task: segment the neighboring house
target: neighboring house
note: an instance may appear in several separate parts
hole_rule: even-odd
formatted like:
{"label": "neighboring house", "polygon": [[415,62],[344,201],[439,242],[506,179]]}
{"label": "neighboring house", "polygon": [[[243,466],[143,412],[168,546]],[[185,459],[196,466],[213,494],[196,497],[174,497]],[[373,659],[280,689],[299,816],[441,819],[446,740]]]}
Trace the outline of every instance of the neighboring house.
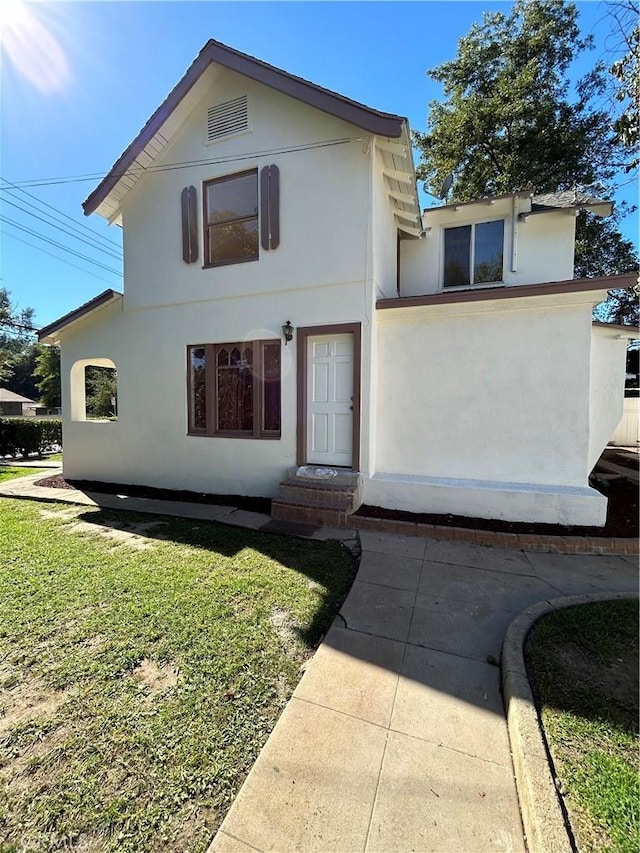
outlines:
{"label": "neighboring house", "polygon": [[[61,344],[66,477],[216,493],[273,496],[290,469],[303,465],[343,468],[357,473],[359,501],[389,508],[552,523],[603,524],[607,500],[588,486],[588,476],[621,415],[626,342],[624,330],[591,325],[591,310],[612,288],[631,285],[633,276],[573,281],[574,214],[582,207],[607,216],[611,203],[569,192],[535,197],[527,192],[419,211],[409,125],[405,118],[371,109],[210,40],[185,75],[83,205],[87,215],[95,212],[124,229],[124,295],[110,290],[41,331],[40,339]],[[84,371],[90,365],[117,367],[118,421],[100,422],[86,418]],[[285,499],[275,503],[279,517],[287,516]]]}
{"label": "neighboring house", "polygon": [[30,417],[35,415],[36,407],[36,403],[30,399],[10,391],[4,388],[0,388],[0,417],[6,416],[21,417]]}

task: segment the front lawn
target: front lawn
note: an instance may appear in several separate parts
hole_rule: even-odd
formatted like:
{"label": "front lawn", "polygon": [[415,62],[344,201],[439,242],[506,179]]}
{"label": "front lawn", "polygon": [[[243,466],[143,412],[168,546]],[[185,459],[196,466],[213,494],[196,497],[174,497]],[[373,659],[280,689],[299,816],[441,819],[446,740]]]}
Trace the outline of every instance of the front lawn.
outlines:
{"label": "front lawn", "polygon": [[42,469],[26,468],[10,466],[8,467],[0,467],[0,483],[12,479],[33,474],[40,473]]}
{"label": "front lawn", "polygon": [[300,667],[331,620],[353,579],[356,564],[350,554],[337,543],[321,543],[267,535],[215,524],[3,499],[0,509],[0,851],[11,851],[204,851],[297,682]]}
{"label": "front lawn", "polygon": [[595,603],[561,610],[544,618],[534,627],[527,645],[527,659],[546,735],[578,848],[582,853],[593,852],[637,853],[640,848],[639,808],[640,804],[638,714],[638,664],[638,600]]}

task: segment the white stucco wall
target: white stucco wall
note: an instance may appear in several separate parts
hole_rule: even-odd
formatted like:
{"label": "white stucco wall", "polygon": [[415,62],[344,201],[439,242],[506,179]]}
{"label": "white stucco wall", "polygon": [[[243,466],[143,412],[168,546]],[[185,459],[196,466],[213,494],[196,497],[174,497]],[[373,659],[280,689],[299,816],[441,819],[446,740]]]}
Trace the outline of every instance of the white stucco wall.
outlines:
{"label": "white stucco wall", "polygon": [[[368,133],[224,68],[154,165],[227,158],[227,162],[219,162],[146,175],[125,198],[123,208],[125,289],[129,308],[168,304],[281,291],[334,283],[363,282],[371,250],[369,241],[370,175],[372,151]],[[202,181],[274,163],[280,169],[280,247],[274,251],[260,250],[259,261],[202,269]],[[207,108],[246,93],[251,131],[205,146],[205,124]],[[200,240],[200,257],[195,263],[185,264],[182,258],[180,192],[188,184],[197,187]],[[325,147],[315,147],[342,138],[356,141]],[[309,146],[308,150],[286,151]]]}
{"label": "white stucco wall", "polygon": [[365,501],[412,511],[453,513],[510,519],[573,523],[602,523],[606,501],[588,488],[589,406],[589,358],[591,338],[591,303],[558,306],[551,297],[538,307],[490,302],[377,311],[376,475],[365,482]]}
{"label": "white stucco wall", "polygon": [[[96,312],[73,326],[62,338],[62,362],[65,451],[64,468],[65,477],[218,493],[273,496],[279,481],[296,459],[296,340],[282,349],[282,435],[280,440],[259,440],[187,435],[187,379],[186,348],[188,344],[282,338],[281,325],[288,318],[296,327],[358,321],[372,310],[372,288],[357,283],[259,296],[248,300],[241,297],[165,308],[133,309],[120,303]],[[100,358],[113,360],[118,372],[118,422],[72,421],[69,377],[75,361]],[[371,326],[365,323],[362,328],[364,357],[369,359]],[[368,386],[363,385],[363,411],[369,408]],[[366,423],[362,441],[369,441]]]}
{"label": "white stucco wall", "polygon": [[[401,296],[416,296],[440,292],[442,288],[444,257],[444,229],[504,218],[504,285],[522,285],[567,280],[573,277],[575,218],[571,210],[532,215],[525,221],[519,221],[516,215],[514,235],[514,204],[512,198],[462,205],[457,209],[449,207],[427,209],[423,216],[424,226],[429,230],[424,238],[418,241],[403,241],[401,251]],[[515,213],[530,211],[530,200],[517,198]]]}
{"label": "white stucco wall", "polygon": [[590,424],[589,465],[592,469],[612,436],[621,419],[623,411],[627,338],[622,336],[615,330],[608,330],[599,326],[592,326],[592,333],[590,359]]}

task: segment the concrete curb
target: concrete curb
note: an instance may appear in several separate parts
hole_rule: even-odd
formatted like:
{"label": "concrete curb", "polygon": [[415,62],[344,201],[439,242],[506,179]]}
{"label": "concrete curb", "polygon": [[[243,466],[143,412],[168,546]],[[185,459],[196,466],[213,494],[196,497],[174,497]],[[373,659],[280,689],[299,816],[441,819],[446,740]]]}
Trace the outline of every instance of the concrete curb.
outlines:
{"label": "concrete curb", "polygon": [[637,555],[640,551],[640,541],[635,538],[617,538],[577,536],[564,536],[540,534],[517,534],[429,524],[410,521],[395,521],[381,518],[351,515],[347,518],[348,526],[354,528],[450,541],[463,542],[485,546],[550,553],[593,555]]}
{"label": "concrete curb", "polygon": [[569,831],[551,768],[544,737],[529,681],[524,658],[524,643],[533,625],[546,615],[568,607],[602,601],[611,601],[638,597],[633,593],[596,593],[558,598],[534,605],[526,609],[510,624],[503,641],[501,659],[503,694],[520,807],[529,853],[573,853],[576,849]]}

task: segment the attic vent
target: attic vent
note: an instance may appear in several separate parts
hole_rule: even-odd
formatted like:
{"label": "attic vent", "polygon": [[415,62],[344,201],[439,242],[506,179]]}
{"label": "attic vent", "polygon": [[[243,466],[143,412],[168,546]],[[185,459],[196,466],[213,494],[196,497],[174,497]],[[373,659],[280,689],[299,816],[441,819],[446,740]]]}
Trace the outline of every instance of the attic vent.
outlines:
{"label": "attic vent", "polygon": [[211,142],[248,129],[248,115],[247,96],[242,96],[233,100],[214,106],[208,110],[207,121],[207,141]]}

